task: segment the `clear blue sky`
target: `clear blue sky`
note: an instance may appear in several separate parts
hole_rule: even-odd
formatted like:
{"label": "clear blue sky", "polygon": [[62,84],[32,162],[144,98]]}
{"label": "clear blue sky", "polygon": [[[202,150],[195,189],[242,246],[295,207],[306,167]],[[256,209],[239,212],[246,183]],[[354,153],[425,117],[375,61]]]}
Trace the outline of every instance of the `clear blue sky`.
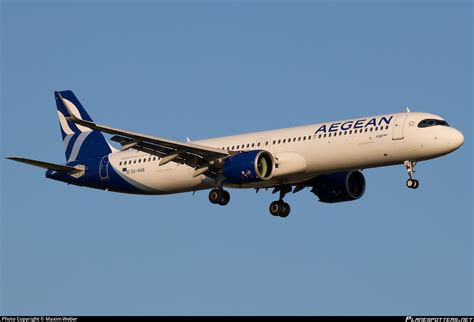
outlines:
{"label": "clear blue sky", "polygon": [[[197,1],[188,2],[84,1],[1,1],[1,127],[2,131],[1,258],[1,314],[161,315],[242,314],[248,315],[473,314],[472,71],[472,3],[468,1],[303,2]],[[293,213],[285,219],[271,217],[267,205],[276,198],[269,192],[231,190],[232,200],[226,208],[209,204],[206,191],[167,196],[129,196],[76,187],[45,179],[42,170],[2,159],[8,155],[19,155],[54,162],[65,162],[53,90],[73,89],[95,121],[148,134],[184,140],[186,136],[195,139],[385,113],[403,111],[408,104],[413,110],[437,113],[466,135],[463,148],[445,157],[418,164],[416,175],[422,185],[416,191],[405,188],[406,173],[402,165],[364,171],[367,181],[366,196],[355,202],[325,205],[307,190],[287,197]]]}

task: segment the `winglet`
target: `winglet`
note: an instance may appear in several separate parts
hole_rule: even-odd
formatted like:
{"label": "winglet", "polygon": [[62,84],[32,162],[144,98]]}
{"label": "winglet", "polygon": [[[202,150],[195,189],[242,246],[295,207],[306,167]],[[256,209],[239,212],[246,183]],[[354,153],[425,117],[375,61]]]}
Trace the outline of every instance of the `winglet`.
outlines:
{"label": "winglet", "polygon": [[411,111],[409,107],[407,105],[406,110],[409,114]]}

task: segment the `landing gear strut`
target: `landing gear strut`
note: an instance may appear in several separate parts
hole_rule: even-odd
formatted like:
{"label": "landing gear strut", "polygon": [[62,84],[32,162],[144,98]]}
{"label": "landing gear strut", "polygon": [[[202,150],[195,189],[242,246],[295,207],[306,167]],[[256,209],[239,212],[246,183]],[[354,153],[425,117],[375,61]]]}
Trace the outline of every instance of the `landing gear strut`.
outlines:
{"label": "landing gear strut", "polygon": [[217,189],[212,189],[209,194],[209,198],[210,202],[214,204],[218,204],[222,206],[224,206],[228,204],[230,200],[230,196],[229,192],[226,191],[221,188],[215,188]]}
{"label": "landing gear strut", "polygon": [[275,201],[271,203],[269,208],[270,212],[273,216],[287,217],[290,213],[291,209],[289,204],[283,201],[283,199],[286,194],[287,193],[291,191],[291,186],[285,186],[281,187],[278,187],[278,190],[273,191],[275,192],[279,190],[280,192],[280,197],[278,201]]}
{"label": "landing gear strut", "polygon": [[419,181],[415,179],[413,179],[413,175],[415,172],[416,161],[406,161],[405,160],[404,165],[407,170],[407,171],[409,178],[406,182],[406,186],[409,188],[413,189],[417,189],[419,186]]}

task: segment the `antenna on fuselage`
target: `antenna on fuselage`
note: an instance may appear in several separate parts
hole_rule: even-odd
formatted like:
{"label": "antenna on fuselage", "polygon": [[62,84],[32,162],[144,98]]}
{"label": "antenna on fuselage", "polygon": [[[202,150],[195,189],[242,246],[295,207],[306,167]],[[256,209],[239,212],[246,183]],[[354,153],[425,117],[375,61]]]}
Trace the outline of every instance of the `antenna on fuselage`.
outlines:
{"label": "antenna on fuselage", "polygon": [[411,111],[409,107],[407,105],[406,110],[409,114]]}

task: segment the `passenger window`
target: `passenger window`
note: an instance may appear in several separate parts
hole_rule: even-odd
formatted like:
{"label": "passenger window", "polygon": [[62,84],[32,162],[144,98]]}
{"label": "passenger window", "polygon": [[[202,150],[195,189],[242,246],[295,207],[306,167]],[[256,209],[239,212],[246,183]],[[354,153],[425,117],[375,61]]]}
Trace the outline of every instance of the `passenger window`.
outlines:
{"label": "passenger window", "polygon": [[257,145],[257,147],[260,147],[260,144],[262,143],[258,142]]}
{"label": "passenger window", "polygon": [[321,134],[319,134],[318,138],[321,138]]}
{"label": "passenger window", "polygon": [[278,141],[278,144],[282,143],[281,142],[280,138]]}
{"label": "passenger window", "polygon": [[309,140],[311,140],[311,136],[309,134],[308,139]]}
{"label": "passenger window", "polygon": [[324,134],[324,138],[326,138],[327,134]]}
{"label": "passenger window", "polygon": [[252,146],[252,149],[255,145],[253,142],[251,146]]}
{"label": "passenger window", "polygon": [[268,146],[269,142],[267,141],[266,140],[265,145]]}
{"label": "passenger window", "polygon": [[137,160],[135,159],[133,163],[136,164]]}
{"label": "passenger window", "polygon": [[301,141],[301,137],[298,137],[298,141]]}
{"label": "passenger window", "polygon": [[306,136],[303,136],[303,141],[307,140],[306,139]]}
{"label": "passenger window", "polygon": [[276,141],[274,139],[272,144],[275,145],[276,143]]}

